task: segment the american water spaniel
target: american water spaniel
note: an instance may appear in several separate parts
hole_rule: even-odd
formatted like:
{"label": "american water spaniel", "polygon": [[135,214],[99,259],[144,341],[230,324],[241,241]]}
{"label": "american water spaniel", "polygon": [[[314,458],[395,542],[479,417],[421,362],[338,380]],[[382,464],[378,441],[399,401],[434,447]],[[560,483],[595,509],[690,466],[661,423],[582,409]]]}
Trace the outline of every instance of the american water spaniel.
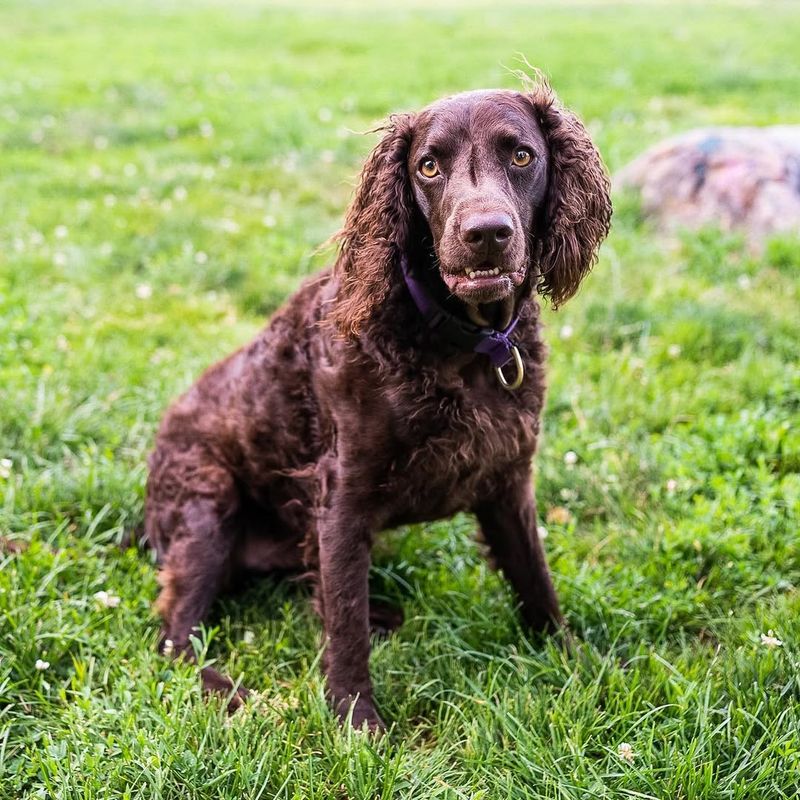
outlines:
{"label": "american water spaniel", "polygon": [[[306,573],[311,579],[325,637],[323,667],[334,712],[357,727],[382,728],[369,673],[370,623],[400,622],[401,615],[369,603],[368,577],[372,539],[383,529],[473,512],[493,560],[514,588],[523,619],[532,631],[554,630],[563,621],[538,533],[531,471],[544,399],[546,350],[541,337],[538,297],[559,306],[576,292],[610,226],[609,182],[601,158],[579,119],[563,107],[541,78],[522,91],[473,91],[441,99],[419,112],[392,115],[364,167],[339,240],[339,254],[332,268],[307,279],[254,340],[212,367],[166,411],[149,461],[145,529],[160,564],[162,647],[174,655],[192,656],[190,637],[218,595],[244,571]],[[201,671],[205,690],[227,693],[233,709],[247,692],[210,667]]]}

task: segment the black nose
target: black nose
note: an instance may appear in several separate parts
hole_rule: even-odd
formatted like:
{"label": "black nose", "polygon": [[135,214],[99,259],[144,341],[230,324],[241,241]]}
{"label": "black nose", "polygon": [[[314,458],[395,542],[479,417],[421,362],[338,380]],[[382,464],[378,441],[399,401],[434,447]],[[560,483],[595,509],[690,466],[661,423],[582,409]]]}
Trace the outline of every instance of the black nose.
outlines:
{"label": "black nose", "polygon": [[513,232],[513,220],[508,214],[500,212],[471,214],[463,220],[461,227],[461,233],[463,240],[474,253],[497,251],[502,251],[509,245]]}

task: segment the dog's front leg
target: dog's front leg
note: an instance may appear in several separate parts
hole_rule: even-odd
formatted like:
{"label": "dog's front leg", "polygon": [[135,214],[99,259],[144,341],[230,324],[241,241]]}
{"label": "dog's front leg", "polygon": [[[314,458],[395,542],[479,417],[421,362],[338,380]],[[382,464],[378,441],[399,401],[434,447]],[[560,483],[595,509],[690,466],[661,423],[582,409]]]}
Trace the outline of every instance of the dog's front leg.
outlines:
{"label": "dog's front leg", "polygon": [[328,693],[335,711],[342,720],[346,719],[352,705],[352,726],[360,729],[365,722],[370,730],[379,730],[385,727],[374,706],[369,671],[370,646],[368,582],[371,532],[363,519],[363,510],[343,502],[341,497],[333,497],[330,505],[322,514],[319,523],[320,610],[326,639],[323,665],[327,680]]}
{"label": "dog's front leg", "polygon": [[488,497],[474,509],[484,538],[498,567],[512,585],[520,601],[522,615],[529,628],[538,632],[554,630],[562,624],[563,620],[544,551],[537,532],[537,516],[530,475],[527,470],[501,477],[498,482],[502,488],[493,497]]}

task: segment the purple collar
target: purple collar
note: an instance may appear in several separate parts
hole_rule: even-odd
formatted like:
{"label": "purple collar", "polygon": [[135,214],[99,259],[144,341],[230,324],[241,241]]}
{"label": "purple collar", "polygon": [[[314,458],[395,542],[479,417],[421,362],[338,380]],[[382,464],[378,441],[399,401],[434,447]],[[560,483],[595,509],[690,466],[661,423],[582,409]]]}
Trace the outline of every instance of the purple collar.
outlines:
{"label": "purple collar", "polygon": [[488,356],[493,366],[498,370],[515,358],[516,347],[509,337],[519,321],[519,315],[515,314],[510,323],[504,330],[498,331],[490,327],[480,327],[458,317],[447,311],[438,304],[422,281],[413,273],[406,256],[401,256],[401,266],[406,285],[417,308],[429,326],[433,330],[449,343],[466,352],[474,352]]}

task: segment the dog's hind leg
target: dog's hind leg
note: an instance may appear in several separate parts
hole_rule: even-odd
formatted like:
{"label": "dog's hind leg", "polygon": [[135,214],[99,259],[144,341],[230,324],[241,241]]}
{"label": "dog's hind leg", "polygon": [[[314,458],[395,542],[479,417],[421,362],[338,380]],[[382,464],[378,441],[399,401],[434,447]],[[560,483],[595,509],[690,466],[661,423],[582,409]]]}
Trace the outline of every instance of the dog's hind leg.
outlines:
{"label": "dog's hind leg", "polygon": [[[230,576],[233,552],[239,537],[238,492],[232,477],[224,468],[214,465],[193,466],[183,473],[178,462],[170,475],[170,464],[163,465],[148,483],[148,525],[159,529],[149,533],[157,545],[161,563],[159,582],[162,587],[156,606],[162,618],[160,646],[165,654],[194,659],[190,638],[206,616],[214,600]],[[204,691],[230,695],[229,711],[239,707],[247,692],[241,688],[235,690],[233,682],[209,666],[200,670]],[[159,475],[164,477],[163,484],[158,481]]]}
{"label": "dog's hind leg", "polygon": [[391,634],[403,624],[404,620],[404,614],[403,610],[400,606],[370,598],[369,605],[369,615],[370,633],[376,636],[385,637]]}

